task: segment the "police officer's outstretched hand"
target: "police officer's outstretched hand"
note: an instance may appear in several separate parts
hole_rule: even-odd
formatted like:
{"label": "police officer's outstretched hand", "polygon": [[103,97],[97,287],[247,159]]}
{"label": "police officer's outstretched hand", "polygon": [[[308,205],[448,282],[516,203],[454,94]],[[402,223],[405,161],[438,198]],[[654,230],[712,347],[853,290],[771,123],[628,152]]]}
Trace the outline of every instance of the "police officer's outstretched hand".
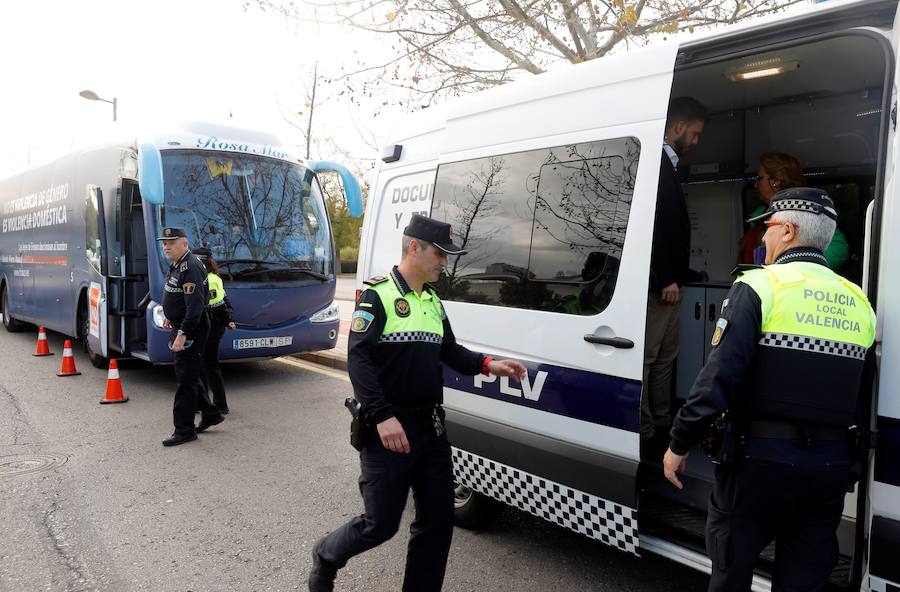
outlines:
{"label": "police officer's outstretched hand", "polygon": [[410,451],[410,445],[401,423],[394,416],[377,424],[377,430],[382,443],[385,448],[394,452],[408,454]]}
{"label": "police officer's outstretched hand", "polygon": [[684,472],[686,465],[688,454],[680,455],[676,454],[670,448],[667,449],[663,458],[663,466],[665,478],[678,488],[682,490],[683,486],[677,475],[678,472]]}
{"label": "police officer's outstretched hand", "polygon": [[524,379],[526,374],[526,369],[521,362],[514,360],[492,360],[488,365],[488,369],[492,375],[500,377],[504,376],[513,377],[520,381]]}

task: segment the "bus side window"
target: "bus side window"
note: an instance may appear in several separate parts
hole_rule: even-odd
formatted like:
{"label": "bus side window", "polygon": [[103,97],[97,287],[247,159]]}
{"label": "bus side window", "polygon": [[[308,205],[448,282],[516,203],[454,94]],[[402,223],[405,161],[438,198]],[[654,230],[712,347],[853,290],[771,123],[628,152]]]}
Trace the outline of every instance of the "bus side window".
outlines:
{"label": "bus side window", "polygon": [[84,213],[85,221],[85,254],[88,261],[95,270],[100,272],[101,260],[100,246],[101,242],[99,233],[98,202],[99,187],[94,185],[88,185],[86,193]]}

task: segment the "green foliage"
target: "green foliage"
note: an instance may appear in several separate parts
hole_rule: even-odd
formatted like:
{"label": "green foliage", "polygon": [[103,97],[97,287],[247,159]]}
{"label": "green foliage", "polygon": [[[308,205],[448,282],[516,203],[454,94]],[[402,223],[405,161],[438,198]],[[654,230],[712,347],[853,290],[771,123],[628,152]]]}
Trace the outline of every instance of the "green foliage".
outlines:
{"label": "green foliage", "polygon": [[[350,215],[347,202],[340,183],[337,179],[337,175],[329,174],[320,174],[319,178],[323,188],[329,218],[331,222],[335,246],[340,256],[341,261],[357,261],[360,238],[360,232],[363,222],[363,216],[355,218]],[[362,187],[363,203],[367,200],[368,186],[363,183]]]}

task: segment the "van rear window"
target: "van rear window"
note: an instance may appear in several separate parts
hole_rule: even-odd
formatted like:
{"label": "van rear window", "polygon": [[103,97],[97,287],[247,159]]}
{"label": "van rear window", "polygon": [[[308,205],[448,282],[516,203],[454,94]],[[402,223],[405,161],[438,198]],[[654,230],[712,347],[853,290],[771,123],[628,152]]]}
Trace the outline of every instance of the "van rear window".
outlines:
{"label": "van rear window", "polygon": [[431,217],[451,223],[454,241],[468,250],[466,255],[452,256],[439,286],[443,299],[447,300],[584,315],[597,314],[607,307],[613,295],[626,233],[641,145],[636,138],[629,137],[508,154],[439,165]]}

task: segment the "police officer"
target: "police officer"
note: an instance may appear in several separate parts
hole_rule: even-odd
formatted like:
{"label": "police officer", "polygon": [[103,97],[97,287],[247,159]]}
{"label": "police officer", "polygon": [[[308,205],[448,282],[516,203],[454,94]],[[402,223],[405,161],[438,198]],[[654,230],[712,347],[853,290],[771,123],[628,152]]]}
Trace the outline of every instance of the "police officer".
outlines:
{"label": "police officer", "polygon": [[201,377],[205,393],[212,393],[212,402],[224,416],[229,413],[224,382],[218,358],[220,340],[223,336],[226,328],[235,329],[234,314],[233,309],[225,291],[224,284],[219,274],[219,268],[208,247],[198,247],[192,251],[206,267],[209,299],[207,306],[207,313],[210,323],[209,334],[204,349],[204,369]]}
{"label": "police officer", "polygon": [[521,362],[497,359],[470,351],[457,343],[435,289],[425,282],[437,282],[449,255],[460,255],[466,252],[451,242],[450,225],[415,214],[404,231],[402,260],[388,276],[369,279],[352,316],[348,355],[348,369],[355,395],[371,425],[361,456],[360,489],[366,511],[316,543],[308,588],[314,592],[332,591],[336,573],[351,558],[390,539],[397,531],[410,487],[415,495],[416,518],[411,525],[403,592],[441,590],[452,535],[454,506],[451,452],[443,424],[441,362],[466,375],[482,373],[523,378],[526,371]]}
{"label": "police officer", "polygon": [[[196,433],[204,431],[211,426],[222,422],[224,418],[206,397],[201,389],[202,356],[209,330],[209,323],[205,310],[208,297],[205,265],[190,251],[186,234],[183,228],[166,227],[158,240],[162,241],[164,254],[171,264],[166,279],[162,305],[166,319],[166,327],[172,329],[172,340],[170,347],[174,353],[174,362],[177,384],[173,408],[175,432],[162,442],[164,446],[174,446],[198,439]],[[194,415],[198,405],[202,414],[200,424],[195,427]]]}
{"label": "police officer", "polygon": [[822,189],[792,188],[776,193],[767,211],[750,221],[765,220],[766,266],[746,271],[735,282],[723,306],[711,341],[714,348],[673,425],[670,446],[663,459],[665,477],[679,488],[683,487],[676,472],[683,471],[689,449],[702,440],[712,420],[727,411],[736,436],[732,462],[720,465],[708,512],[705,544],[713,566],[709,591],[749,590],[756,556],[774,539],[776,543],[774,590],[820,590],[826,583],[839,555],[835,531],[841,518],[845,491],[851,483],[848,432],[855,419],[857,399],[867,351],[875,340],[875,315],[861,288],[831,271],[823,254],[835,231],[837,215],[832,201]]}

